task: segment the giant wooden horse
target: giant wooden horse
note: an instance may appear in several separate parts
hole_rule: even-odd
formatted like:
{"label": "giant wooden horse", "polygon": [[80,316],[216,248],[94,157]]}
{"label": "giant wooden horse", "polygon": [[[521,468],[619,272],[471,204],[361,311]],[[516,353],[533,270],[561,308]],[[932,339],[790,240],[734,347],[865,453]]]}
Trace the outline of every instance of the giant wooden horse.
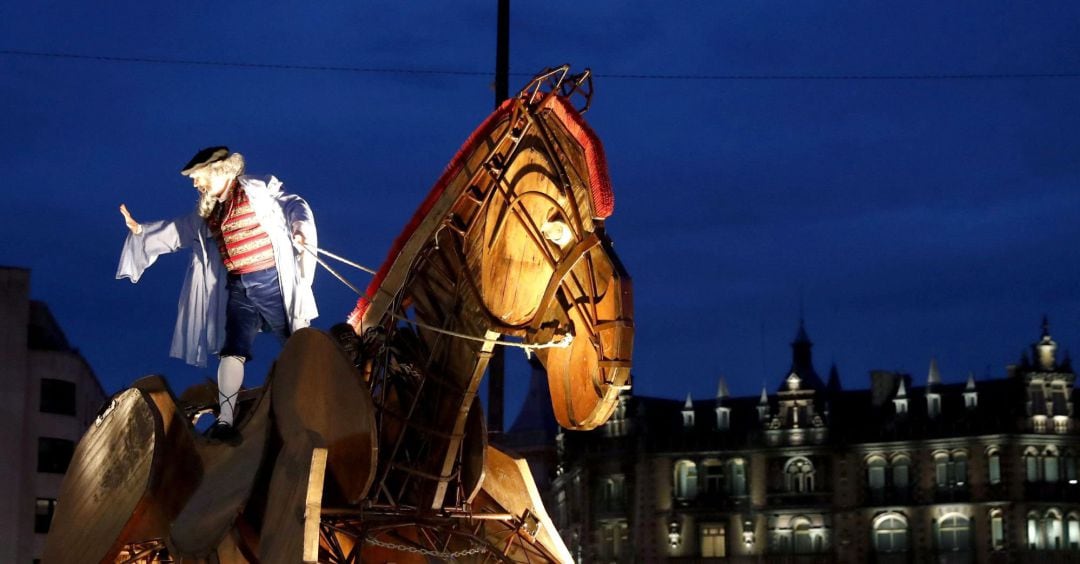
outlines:
{"label": "giant wooden horse", "polygon": [[557,422],[568,429],[589,430],[608,420],[620,391],[628,387],[633,330],[630,281],[602,228],[614,205],[601,143],[581,116],[591,98],[590,74],[570,76],[566,66],[543,72],[484,121],[458,152],[409,223],[347,321],[329,335],[313,329],[299,331],[287,342],[262,388],[243,393],[242,441],[237,447],[206,440],[193,432],[192,419],[216,397],[197,387],[176,398],[161,377],[147,377],[110,399],[79,444],[65,479],[44,556],[44,562],[423,562],[451,560],[519,562],[570,562],[570,556],[546,513],[524,460],[489,446],[477,392],[494,346],[518,346],[537,356],[547,370]]}

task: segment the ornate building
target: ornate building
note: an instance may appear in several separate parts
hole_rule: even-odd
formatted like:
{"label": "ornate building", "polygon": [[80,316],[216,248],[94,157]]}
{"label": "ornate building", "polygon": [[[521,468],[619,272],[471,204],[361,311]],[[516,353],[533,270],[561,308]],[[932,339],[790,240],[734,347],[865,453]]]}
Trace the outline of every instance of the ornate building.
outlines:
{"label": "ornate building", "polygon": [[1080,561],[1080,486],[1077,479],[1080,451],[1073,408],[1075,375],[1067,355],[1060,357],[1045,320],[1041,337],[1002,378],[944,385],[934,360],[920,386],[905,374],[881,371],[871,372],[869,389],[843,390],[834,366],[826,382],[815,372],[811,354],[812,344],[801,324],[793,346],[792,366],[773,395],[763,389],[760,397],[731,397],[722,378],[714,399],[680,401],[626,395],[608,424],[592,433],[562,433],[557,436],[558,467],[551,491],[550,512],[579,562],[729,561],[734,562],[1013,562],[1037,558],[1047,562]]}

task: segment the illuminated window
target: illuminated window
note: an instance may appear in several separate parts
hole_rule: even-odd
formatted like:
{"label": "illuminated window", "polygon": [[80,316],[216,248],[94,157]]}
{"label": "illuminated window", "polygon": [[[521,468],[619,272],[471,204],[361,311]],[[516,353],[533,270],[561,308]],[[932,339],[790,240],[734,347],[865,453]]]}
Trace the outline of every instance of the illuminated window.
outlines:
{"label": "illuminated window", "polygon": [[892,479],[894,487],[901,490],[906,489],[909,485],[909,477],[910,459],[905,455],[897,455],[892,462]]}
{"label": "illuminated window", "polygon": [[815,491],[815,474],[814,467],[810,460],[803,457],[797,457],[789,460],[786,464],[784,469],[785,477],[785,485],[788,492],[797,493],[803,493]]}
{"label": "illuminated window", "polygon": [[1001,480],[1000,459],[999,452],[996,448],[991,448],[988,453],[988,480],[990,484],[999,484]]}
{"label": "illuminated window", "polygon": [[1068,515],[1067,524],[1067,537],[1068,547],[1073,550],[1080,550],[1080,517],[1074,513]]}
{"label": "illuminated window", "polygon": [[725,529],[723,525],[715,524],[707,524],[701,526],[701,557],[726,557]]}
{"label": "illuminated window", "polygon": [[935,453],[933,456],[935,467],[936,485],[941,489],[964,486],[967,481],[967,456],[966,452],[957,450],[951,453],[941,452]]}
{"label": "illuminated window", "polygon": [[1043,536],[1039,516],[1035,513],[1029,513],[1027,517],[1027,541],[1029,548],[1035,550],[1044,548]]}
{"label": "illuminated window", "polygon": [[1062,515],[1057,510],[1051,509],[1045,516],[1044,520],[1047,548],[1054,550],[1058,550],[1064,547]]}
{"label": "illuminated window", "polygon": [[730,479],[730,486],[729,491],[731,495],[740,496],[746,495],[746,478],[745,461],[740,458],[729,460],[729,470],[728,474]]}
{"label": "illuminated window", "polygon": [[1034,449],[1030,448],[1026,450],[1024,455],[1026,471],[1026,480],[1029,482],[1036,482],[1040,480],[1038,454]]}
{"label": "illuminated window", "polygon": [[867,473],[868,487],[874,491],[880,491],[884,489],[885,485],[885,480],[886,462],[884,458],[880,456],[873,456],[868,460],[867,467]]}
{"label": "illuminated window", "polygon": [[794,551],[797,553],[811,553],[814,549],[813,540],[811,534],[811,522],[803,518],[793,521],[793,539]]}
{"label": "illuminated window", "polygon": [[36,498],[34,533],[44,534],[49,532],[51,522],[56,506],[56,499],[42,498]]}
{"label": "illuminated window", "polygon": [[696,465],[693,461],[685,460],[681,460],[675,463],[674,477],[675,485],[675,496],[682,499],[691,499],[697,497],[697,470]]}
{"label": "illuminated window", "polygon": [[717,423],[717,427],[721,430],[726,430],[730,428],[730,408],[726,407],[716,407]]}
{"label": "illuminated window", "polygon": [[994,550],[1002,550],[1004,547],[1004,533],[1003,514],[1000,509],[995,509],[990,512],[991,545]]}
{"label": "illuminated window", "polygon": [[938,546],[940,550],[945,552],[954,551],[968,551],[970,544],[970,524],[968,518],[964,516],[956,514],[952,514],[945,517],[937,523],[937,532]]}
{"label": "illuminated window", "polygon": [[1053,447],[1049,447],[1044,451],[1043,462],[1043,474],[1045,482],[1058,482],[1060,478],[1059,475],[1059,460],[1057,451]]}
{"label": "illuminated window", "polygon": [[893,513],[877,518],[874,528],[874,537],[875,549],[879,552],[903,552],[907,551],[908,526],[905,518],[901,514]]}

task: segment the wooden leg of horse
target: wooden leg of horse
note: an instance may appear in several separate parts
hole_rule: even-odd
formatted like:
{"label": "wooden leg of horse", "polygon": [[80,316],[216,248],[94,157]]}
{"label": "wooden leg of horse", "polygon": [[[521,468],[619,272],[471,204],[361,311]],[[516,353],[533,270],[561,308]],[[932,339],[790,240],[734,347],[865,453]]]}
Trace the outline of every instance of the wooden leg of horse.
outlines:
{"label": "wooden leg of horse", "polygon": [[327,449],[315,446],[310,436],[294,437],[279,453],[273,469],[260,541],[260,561],[264,564],[294,564],[298,562],[317,562],[319,551],[319,528],[321,520],[322,496],[326,471]]}

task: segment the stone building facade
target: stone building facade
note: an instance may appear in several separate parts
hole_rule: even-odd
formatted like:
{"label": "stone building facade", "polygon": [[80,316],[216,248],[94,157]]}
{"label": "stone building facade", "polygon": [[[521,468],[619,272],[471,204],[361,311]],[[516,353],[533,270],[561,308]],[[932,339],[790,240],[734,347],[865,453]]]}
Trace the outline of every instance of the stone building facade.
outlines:
{"label": "stone building facade", "polygon": [[75,447],[85,430],[93,421],[106,396],[100,384],[84,358],[69,343],[46,305],[30,299],[30,272],[20,268],[0,268],[0,442],[5,450],[0,459],[0,562],[36,562],[42,552],[64,474]]}
{"label": "stone building facade", "polygon": [[871,373],[869,389],[843,390],[834,366],[825,381],[816,373],[811,356],[812,343],[801,326],[792,347],[792,365],[775,392],[753,397],[731,397],[721,379],[715,399],[682,401],[626,395],[605,427],[589,433],[561,433],[557,436],[558,466],[551,490],[549,511],[578,562],[959,562],[1080,561],[1080,450],[1074,406],[1075,374],[1067,355],[1060,355],[1044,321],[1042,336],[1003,377],[944,384],[933,360],[920,386],[909,375],[882,371]]}

